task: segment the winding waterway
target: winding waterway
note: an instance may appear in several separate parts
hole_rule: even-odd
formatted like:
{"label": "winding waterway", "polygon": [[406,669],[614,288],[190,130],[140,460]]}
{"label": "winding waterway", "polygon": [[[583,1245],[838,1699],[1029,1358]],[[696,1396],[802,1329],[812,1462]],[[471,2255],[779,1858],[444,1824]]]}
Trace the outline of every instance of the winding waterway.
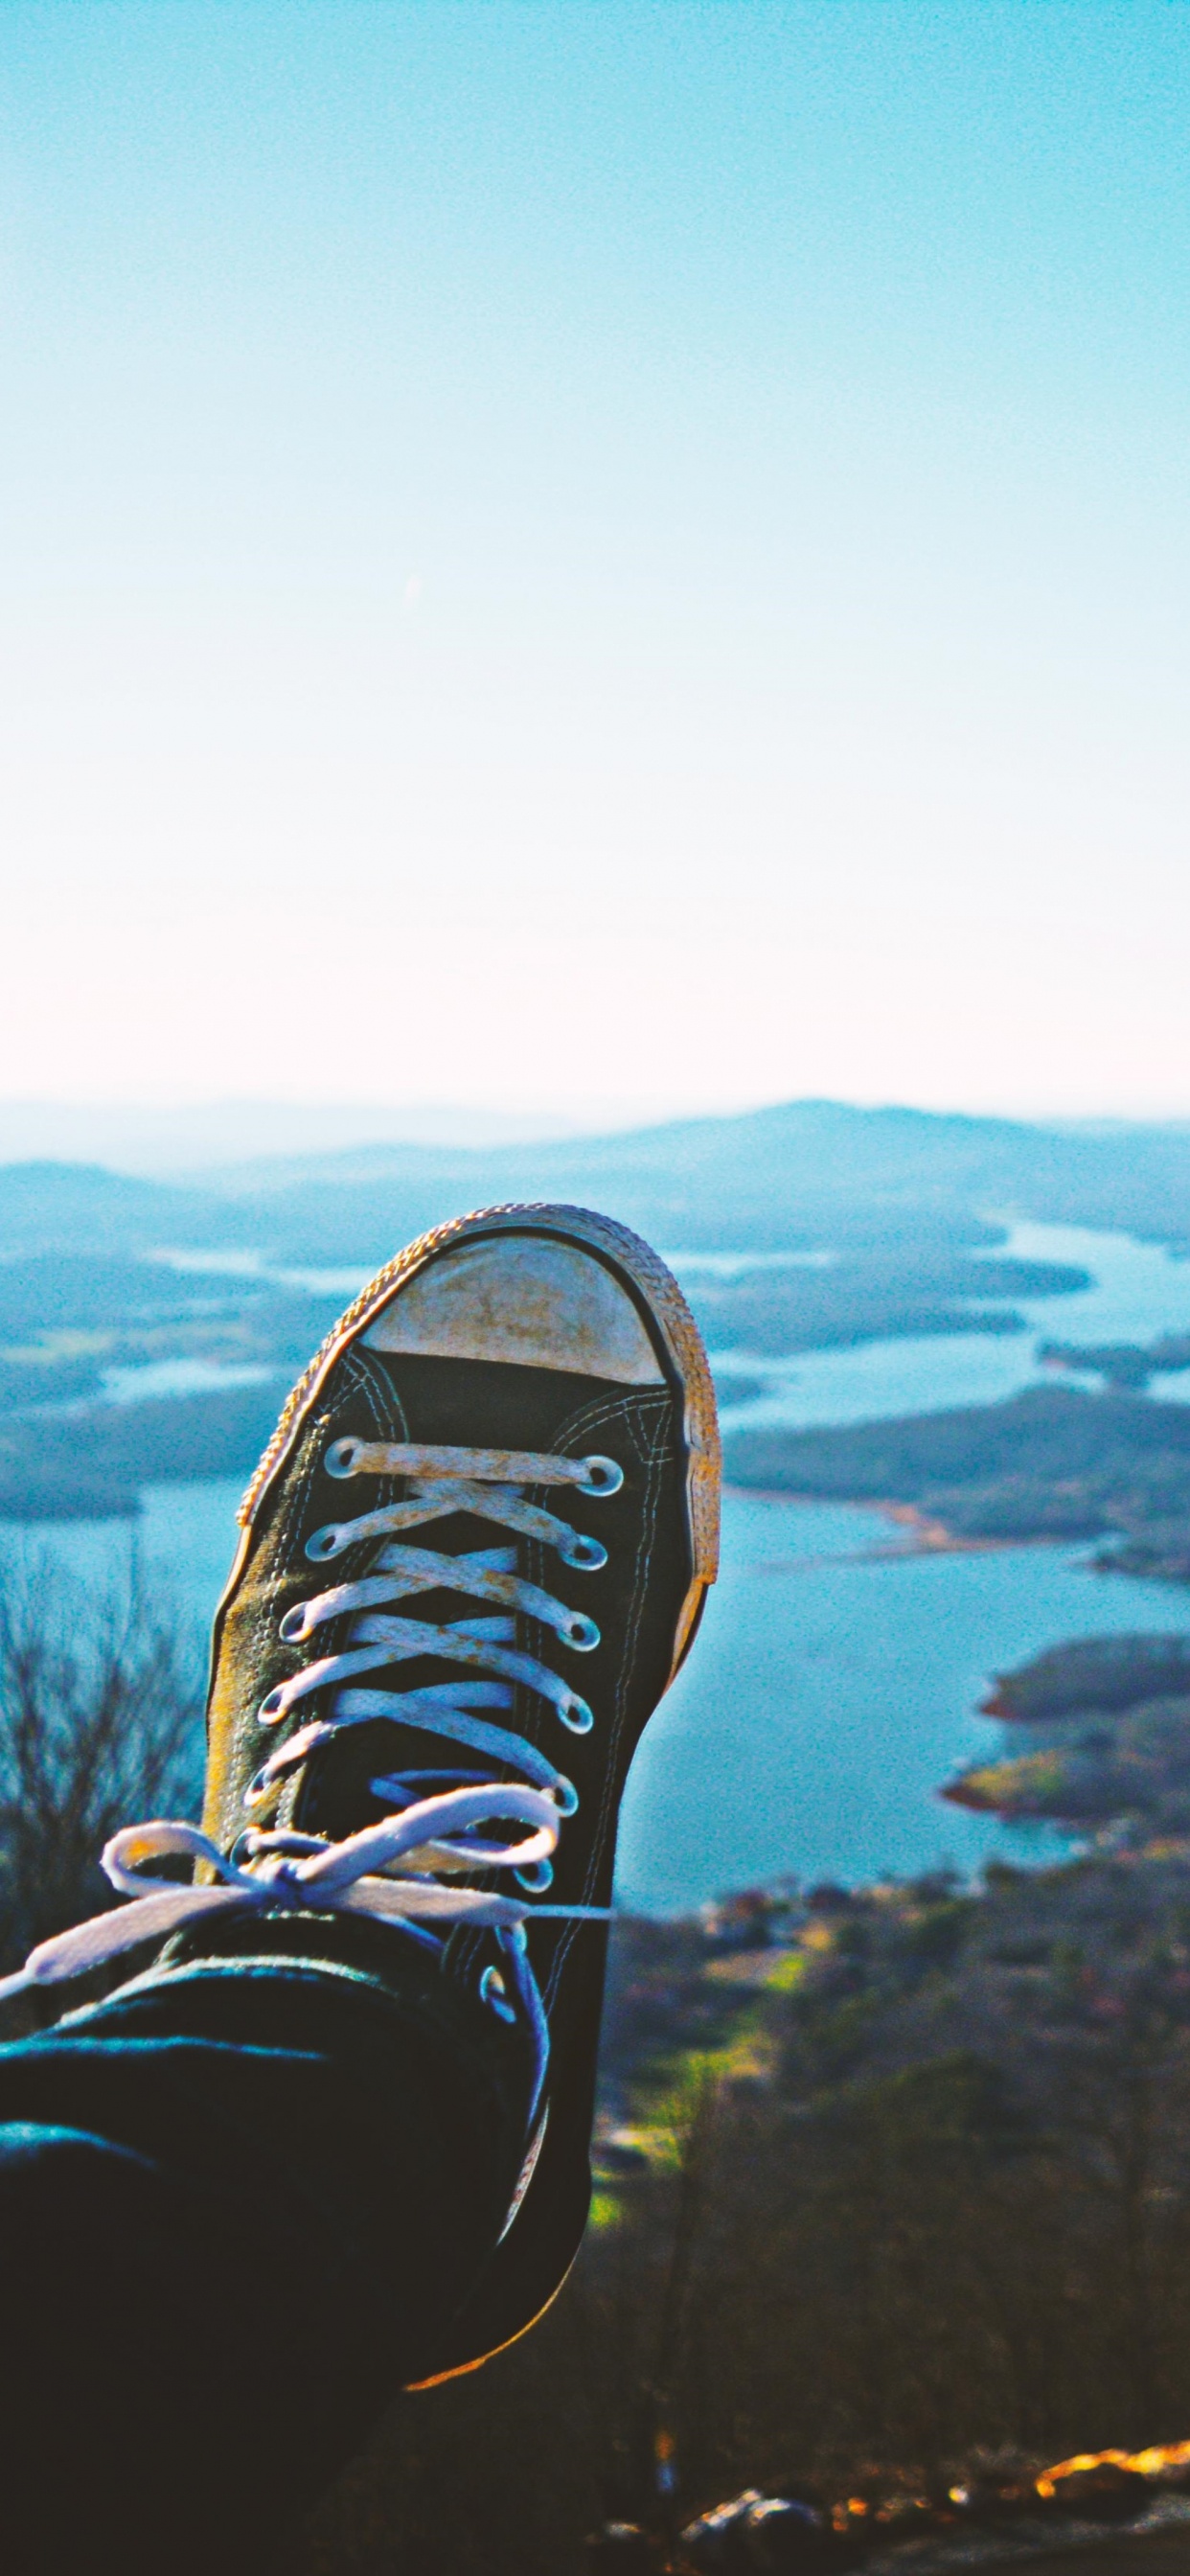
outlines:
{"label": "winding waterway", "polygon": [[[1064,1263],[1091,1272],[1092,1286],[1057,1296],[1005,1300],[1026,1320],[1026,1331],[1003,1336],[972,1332],[874,1341],[851,1348],[804,1353],[760,1366],[741,1355],[719,1363],[725,1425],[806,1427],[923,1412],[1003,1399],[1048,1377],[1038,1351],[1044,1342],[1149,1342],[1162,1333],[1190,1330],[1190,1264],[1161,1247],[1079,1228],[1018,1223],[991,1256]],[[1190,1370],[1155,1377],[1152,1390],[1168,1400],[1190,1401]],[[765,1393],[741,1406],[730,1403],[731,1375],[737,1370],[750,1381],[763,1376]],[[679,1272],[694,1284],[713,1258],[704,1263],[678,1260]]]}

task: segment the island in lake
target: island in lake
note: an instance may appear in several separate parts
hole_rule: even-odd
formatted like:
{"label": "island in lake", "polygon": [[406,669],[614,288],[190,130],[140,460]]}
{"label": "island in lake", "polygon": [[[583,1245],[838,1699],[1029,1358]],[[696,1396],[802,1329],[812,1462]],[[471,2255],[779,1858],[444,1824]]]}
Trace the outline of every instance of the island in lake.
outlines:
{"label": "island in lake", "polygon": [[974,1248],[946,1229],[925,1225],[916,1243],[886,1242],[829,1254],[810,1266],[749,1267],[728,1278],[696,1277],[689,1286],[690,1300],[709,1347],[754,1358],[776,1358],[813,1350],[849,1348],[866,1341],[975,1332],[999,1334],[1024,1332],[1026,1321],[1009,1301],[1069,1294],[1090,1286],[1089,1273],[1073,1264],[1024,1260],[995,1251],[1003,1229],[971,1227],[978,1240]]}
{"label": "island in lake", "polygon": [[1139,1634],[1092,1637],[1052,1648],[998,1680],[983,1709],[1005,1727],[999,1756],[967,1767],[942,1792],[953,1803],[1015,1823],[1041,1819],[1115,1846],[1159,1841],[1166,1850],[1190,1837],[1190,1639],[1184,1635]]}
{"label": "island in lake", "polygon": [[1089,1343],[1046,1341],[1038,1345],[1038,1360],[1052,1370],[1099,1377],[1105,1386],[1119,1392],[1144,1392],[1156,1375],[1180,1373],[1190,1368],[1190,1333],[1164,1334],[1145,1344],[1129,1342]]}

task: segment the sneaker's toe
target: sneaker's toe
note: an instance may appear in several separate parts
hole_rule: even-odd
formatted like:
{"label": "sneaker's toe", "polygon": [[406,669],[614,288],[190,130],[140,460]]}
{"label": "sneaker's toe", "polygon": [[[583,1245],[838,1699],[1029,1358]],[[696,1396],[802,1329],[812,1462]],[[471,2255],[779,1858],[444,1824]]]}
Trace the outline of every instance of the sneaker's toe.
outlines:
{"label": "sneaker's toe", "polygon": [[662,1384],[664,1373],[646,1327],[627,1290],[598,1257],[578,1245],[524,1232],[459,1244],[410,1281],[361,1338],[377,1351],[477,1361],[510,1362],[632,1385]]}

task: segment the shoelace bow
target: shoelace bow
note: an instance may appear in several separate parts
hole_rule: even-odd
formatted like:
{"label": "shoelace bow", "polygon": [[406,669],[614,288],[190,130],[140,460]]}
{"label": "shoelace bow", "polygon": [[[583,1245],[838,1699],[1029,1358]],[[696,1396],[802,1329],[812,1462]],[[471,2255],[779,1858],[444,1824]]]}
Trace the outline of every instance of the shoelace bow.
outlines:
{"label": "shoelace bow", "polygon": [[[307,1558],[320,1565],[375,1537],[390,1539],[370,1575],[334,1586],[286,1613],[279,1630],[285,1643],[303,1642],[328,1621],[356,1613],[344,1650],[316,1659],[267,1695],[258,1713],[261,1724],[280,1725],[303,1697],[335,1687],[329,1715],[297,1729],[257,1771],[244,1797],[248,1812],[264,1803],[290,1771],[351,1726],[386,1721],[452,1740],[521,1775],[502,1783],[456,1769],[392,1773],[369,1784],[395,1811],[339,1843],[296,1832],[247,1827],[227,1856],[198,1826],[160,1819],[119,1831],[104,1848],[101,1864],[114,1887],[135,1901],[46,1940],[0,1988],[0,1997],[73,1978],[139,1945],[236,1909],[342,1912],[389,1923],[439,1952],[444,1940],[429,1925],[493,1927],[537,2044],[539,2095],[549,2040],[541,2000],[526,1950],[526,1915],[609,1920],[610,1908],[550,1905],[447,1882],[459,1873],[510,1871],[534,1900],[549,1883],[562,1822],[579,1806],[573,1784],[529,1739],[472,1712],[509,1709],[516,1681],[539,1693],[570,1732],[586,1733],[594,1722],[587,1703],[540,1659],[515,1648],[514,1613],[528,1614],[580,1653],[600,1642],[596,1624],[517,1574],[515,1546],[445,1556],[398,1541],[395,1534],[459,1512],[546,1544],[572,1569],[596,1570],[608,1561],[604,1547],[524,1496],[524,1487],[570,1486],[588,1496],[611,1495],[624,1481],[610,1458],[346,1440],[333,1442],[323,1462],[333,1477],[396,1476],[410,1480],[402,1501],[317,1530],[306,1543]],[[451,1681],[402,1691],[343,1686],[349,1677],[427,1655],[461,1667]],[[444,1623],[381,1613],[380,1606],[443,1589],[499,1606],[496,1612]],[[183,1886],[143,1875],[144,1863],[179,1855],[207,1862],[217,1883]],[[516,2018],[501,1972],[487,1968],[479,1991],[501,2018]],[[511,1822],[532,1829],[516,1843],[493,1843],[476,1828]],[[426,1796],[425,1783],[454,1779],[463,1785]]]}

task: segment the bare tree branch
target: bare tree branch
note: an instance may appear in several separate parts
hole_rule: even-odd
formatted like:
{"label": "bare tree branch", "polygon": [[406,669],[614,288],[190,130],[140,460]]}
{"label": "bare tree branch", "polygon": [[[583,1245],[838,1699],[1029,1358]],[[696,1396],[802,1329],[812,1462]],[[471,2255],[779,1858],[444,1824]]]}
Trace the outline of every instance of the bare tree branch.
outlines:
{"label": "bare tree branch", "polygon": [[98,1865],[102,1846],[119,1825],[164,1812],[193,1814],[201,1766],[201,1666],[197,1644],[153,1568],[149,1574],[134,1553],[124,1577],[89,1585],[43,1553],[28,1558],[0,1579],[0,1958],[7,1969],[49,1934],[116,1901]]}

